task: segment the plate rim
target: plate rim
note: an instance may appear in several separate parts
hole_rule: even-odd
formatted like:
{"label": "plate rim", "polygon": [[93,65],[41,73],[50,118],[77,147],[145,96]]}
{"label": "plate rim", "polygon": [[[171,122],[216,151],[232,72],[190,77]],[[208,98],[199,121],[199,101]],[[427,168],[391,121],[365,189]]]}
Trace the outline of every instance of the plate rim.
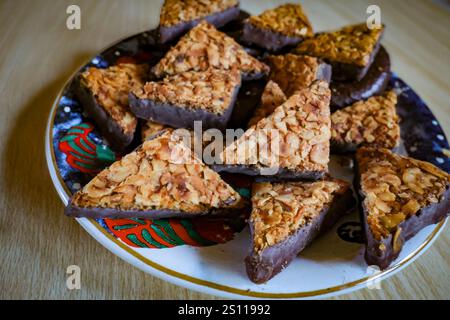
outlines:
{"label": "plate rim", "polygon": [[[111,235],[98,223],[94,220],[83,218],[76,218],[77,222],[98,242],[111,252],[144,272],[152,275],[170,283],[203,293],[230,298],[259,299],[313,299],[324,298],[344,294],[358,290],[366,286],[371,282],[384,280],[392,276],[410,264],[422,255],[435,241],[447,223],[447,218],[437,224],[421,245],[402,260],[380,273],[332,287],[309,291],[286,293],[280,293],[260,292],[236,288],[187,275],[159,264],[144,256]],[[58,171],[53,145],[53,124],[58,106],[65,89],[79,71],[97,55],[127,39],[151,31],[145,30],[125,37],[106,46],[91,58],[83,62],[68,78],[62,86],[55,99],[48,115],[45,136],[45,153],[47,165],[52,182],[62,202],[67,205],[70,193],[64,183]]]}

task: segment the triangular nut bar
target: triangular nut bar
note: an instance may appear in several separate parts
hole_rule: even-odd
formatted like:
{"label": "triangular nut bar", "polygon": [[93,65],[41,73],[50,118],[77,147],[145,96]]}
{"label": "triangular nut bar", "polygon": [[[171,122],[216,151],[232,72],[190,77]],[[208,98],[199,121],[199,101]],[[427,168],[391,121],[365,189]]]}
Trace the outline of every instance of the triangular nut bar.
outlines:
{"label": "triangular nut bar", "polygon": [[293,51],[293,53],[307,55],[317,57],[332,65],[332,74],[333,80],[361,80],[365,75],[379,49],[380,41],[384,31],[384,26],[369,28],[365,22],[364,23],[347,26],[337,31],[331,32],[318,33],[313,37],[307,39],[299,44]]}
{"label": "triangular nut bar", "polygon": [[194,121],[202,121],[203,128],[217,128],[224,129],[231,115],[241,83],[240,72],[235,67],[228,71],[211,68],[204,71],[189,71],[169,76],[158,82],[148,82],[141,88],[130,93],[130,107],[134,114],[140,118],[153,121],[174,127],[194,128]]}
{"label": "triangular nut bar", "polygon": [[129,109],[128,100],[128,93],[132,90],[143,86],[149,69],[147,65],[143,64],[140,65],[128,63],[122,63],[104,69],[93,67],[88,68],[78,76],[74,89],[77,98],[88,115],[95,120],[104,137],[108,140],[113,149],[123,152],[133,140],[137,124],[137,119]]}
{"label": "triangular nut bar", "polygon": [[160,42],[165,43],[171,41],[184,33],[199,23],[204,19],[216,27],[220,27],[237,18],[240,12],[238,0],[210,0],[206,1],[190,0],[165,0],[161,8],[159,29],[160,33]]}
{"label": "triangular nut bar", "polygon": [[329,103],[331,94],[327,82],[319,81],[308,88],[300,90],[280,106],[276,108],[274,112],[251,127],[238,139],[226,147],[220,156],[222,163],[214,166],[214,170],[221,171],[236,172],[245,174],[262,176],[266,179],[271,181],[283,179],[318,179],[323,177],[328,170],[330,130],[330,116]]}
{"label": "triangular nut bar", "polygon": [[388,91],[384,95],[372,97],[366,100],[358,101],[352,105],[336,111],[331,116],[331,128],[332,138],[331,143],[333,152],[353,152],[360,146],[365,146],[380,147],[389,149],[393,149],[399,146],[400,142],[400,133],[399,118],[396,112],[397,96],[394,91]]}
{"label": "triangular nut bar", "polygon": [[377,265],[382,268],[387,268],[390,264],[399,254],[405,241],[413,236],[424,227],[438,222],[450,214],[450,175],[429,163],[408,157],[398,155],[386,149],[379,149],[364,147],[358,150],[356,155],[358,171],[355,189],[359,191],[362,214],[365,225],[367,243],[365,256],[368,263]]}
{"label": "triangular nut bar", "polygon": [[257,45],[268,50],[277,51],[287,46],[296,45],[304,39],[313,35],[313,30],[310,22],[303,10],[301,4],[285,4],[272,9],[267,10],[257,16],[252,16],[245,20],[243,29],[242,40],[248,43]]}
{"label": "triangular nut bar", "polygon": [[243,200],[237,192],[221,179],[219,175],[210,169],[199,160],[190,149],[181,142],[173,139],[171,130],[166,130],[158,136],[146,141],[135,151],[127,155],[101,172],[79,191],[73,195],[65,211],[67,215],[79,217],[100,218],[118,218],[131,217],[149,218],[190,217],[207,214],[218,215],[238,214],[245,206]]}
{"label": "triangular nut bar", "polygon": [[251,253],[246,259],[247,274],[252,281],[258,283],[266,282],[289,264],[318,234],[331,227],[339,217],[353,208],[355,203],[350,186],[346,181],[334,179],[327,179],[322,181],[312,182],[254,183],[252,193],[252,211],[249,221],[252,238],[252,244]]}
{"label": "triangular nut bar", "polygon": [[269,67],[248,54],[234,39],[219,31],[213,26],[207,22],[203,21],[183,36],[177,44],[169,50],[166,54],[153,69],[153,73],[158,77],[162,77],[188,71],[201,71],[212,67],[225,70],[229,70],[236,66],[239,69],[244,80],[257,79],[269,73]]}

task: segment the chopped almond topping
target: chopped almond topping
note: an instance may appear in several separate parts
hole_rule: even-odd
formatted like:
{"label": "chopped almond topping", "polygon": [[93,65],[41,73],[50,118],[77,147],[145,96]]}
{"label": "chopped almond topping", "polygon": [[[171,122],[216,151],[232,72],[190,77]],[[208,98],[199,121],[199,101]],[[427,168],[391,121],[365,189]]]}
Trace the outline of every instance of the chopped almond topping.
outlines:
{"label": "chopped almond topping", "polygon": [[122,210],[160,210],[165,209],[178,210],[192,214],[201,213],[212,208],[232,207],[241,205],[241,197],[213,171],[201,162],[190,149],[177,139],[173,137],[171,130],[167,130],[159,136],[145,142],[135,151],[125,156],[100,173],[78,192],[74,196],[71,201],[73,205],[85,208],[112,208]]}
{"label": "chopped almond topping", "polygon": [[311,37],[313,34],[313,30],[310,22],[305,14],[301,5],[299,4],[285,4],[276,8],[264,11],[261,15],[255,16],[251,16],[248,20],[248,22],[257,27],[263,29],[267,29],[287,36],[296,37]]}
{"label": "chopped almond topping", "polygon": [[298,172],[309,171],[327,171],[329,158],[330,122],[330,116],[329,103],[331,94],[327,83],[319,80],[310,87],[299,91],[291,97],[271,114],[258,122],[247,130],[244,135],[225,148],[220,156],[225,165],[240,165],[253,166],[257,168],[282,168]]}
{"label": "chopped almond topping", "polygon": [[225,70],[229,70],[236,66],[243,74],[267,74],[269,70],[268,66],[251,56],[236,42],[230,37],[219,31],[213,26],[205,21],[203,21],[191,30],[173,47],[167,53],[153,69],[154,74],[158,77],[189,71],[204,71],[211,67]]}
{"label": "chopped almond topping", "polygon": [[350,188],[349,184],[343,181],[337,180],[326,180],[315,182],[301,182],[279,183],[274,184],[268,183],[254,183],[252,193],[252,210],[250,221],[253,225],[254,229],[254,243],[255,251],[260,251],[267,247],[281,242],[296,231],[305,226],[315,217],[319,215],[323,209],[329,206],[333,201],[336,194],[342,194]]}
{"label": "chopped almond topping", "polygon": [[348,26],[334,32],[318,33],[313,37],[307,39],[299,44],[294,51],[295,53],[304,54],[321,58],[331,62],[336,62],[356,65],[363,67],[367,66],[370,62],[371,57],[384,31],[384,27],[369,29],[365,23]]}
{"label": "chopped almond topping", "polygon": [[440,202],[450,182],[450,175],[429,163],[393,153],[387,149],[364,147],[358,150],[357,159],[361,176],[361,190],[365,197],[363,205],[368,214],[367,220],[372,232],[377,240],[387,237],[390,233],[394,232],[399,224],[415,214],[421,209],[433,204]]}
{"label": "chopped almond topping", "polygon": [[241,79],[239,71],[234,69],[228,71],[216,69],[207,69],[209,70],[199,72],[189,71],[166,77],[163,81],[146,83],[144,87],[132,92],[140,99],[147,99],[156,101],[160,103],[168,103],[175,106],[190,109],[202,109],[215,114],[223,114],[232,104],[239,88],[241,83]]}
{"label": "chopped almond topping", "polygon": [[145,77],[148,70],[147,65],[125,64],[119,64],[105,69],[101,69],[93,67],[89,68],[80,75],[80,80],[82,85],[88,88],[97,101],[100,106],[108,113],[111,118],[119,124],[125,134],[130,134],[134,133],[137,123],[136,117],[129,111],[128,100],[128,94],[131,90],[139,88],[143,86]]}
{"label": "chopped almond topping", "polygon": [[397,97],[394,91],[389,91],[381,96],[375,96],[363,101],[359,101],[350,106],[334,112],[331,117],[332,129],[332,141],[339,145],[344,144],[375,146],[392,149],[398,146],[400,142],[400,133],[399,118],[396,112]]}
{"label": "chopped almond topping", "polygon": [[172,26],[177,24],[207,17],[207,16],[221,12],[236,6],[240,3],[236,0],[207,0],[209,1],[201,0],[165,0],[161,9],[160,20],[160,26]]}
{"label": "chopped almond topping", "polygon": [[269,56],[266,60],[271,70],[269,78],[277,83],[285,94],[289,97],[297,91],[310,86],[317,78],[318,71],[320,66],[320,62],[317,58],[308,56],[302,56],[291,54],[285,54],[287,55]]}

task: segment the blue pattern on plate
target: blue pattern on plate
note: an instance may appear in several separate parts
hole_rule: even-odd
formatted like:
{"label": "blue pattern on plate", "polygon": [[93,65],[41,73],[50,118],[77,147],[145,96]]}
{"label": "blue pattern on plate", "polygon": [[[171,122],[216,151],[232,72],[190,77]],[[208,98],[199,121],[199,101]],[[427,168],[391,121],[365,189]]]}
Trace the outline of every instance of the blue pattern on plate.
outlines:
{"label": "blue pattern on plate", "polygon": [[441,168],[446,172],[450,172],[450,158],[443,153],[444,149],[449,150],[449,145],[444,133],[431,111],[421,98],[402,80],[393,74],[390,85],[394,88],[398,95],[397,111],[401,119],[401,136],[405,146],[406,150],[411,157],[421,160],[427,161]]}

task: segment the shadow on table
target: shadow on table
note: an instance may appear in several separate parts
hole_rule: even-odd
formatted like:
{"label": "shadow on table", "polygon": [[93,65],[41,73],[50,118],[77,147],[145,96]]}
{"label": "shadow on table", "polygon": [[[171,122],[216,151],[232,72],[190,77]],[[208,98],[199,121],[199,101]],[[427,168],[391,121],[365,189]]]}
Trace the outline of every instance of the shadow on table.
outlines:
{"label": "shadow on table", "polygon": [[[5,265],[5,272],[11,272],[11,277],[20,277],[20,272],[31,271],[31,275],[26,274],[22,277],[30,277],[30,289],[33,281],[37,281],[42,273],[52,274],[57,278],[59,274],[62,280],[48,285],[48,292],[22,292],[26,289],[10,289],[18,295],[25,295],[29,298],[34,297],[51,297],[52,291],[50,286],[65,286],[65,267],[71,264],[68,260],[77,260],[73,257],[83,256],[76,244],[70,244],[76,248],[71,252],[64,250],[58,254],[48,252],[68,245],[74,241],[79,242],[84,233],[77,225],[75,221],[64,216],[62,203],[58,197],[50,178],[47,167],[45,155],[45,133],[48,115],[54,100],[65,82],[70,76],[90,55],[81,54],[73,59],[73,63],[67,66],[66,72],[56,79],[50,82],[32,96],[30,100],[23,106],[15,119],[5,140],[5,147],[1,162],[3,166],[1,173],[4,187],[2,197],[5,202],[4,208],[9,208],[8,212],[0,212],[0,237],[5,246],[12,246],[9,250],[11,254],[9,263]],[[7,285],[11,286],[11,280],[1,279],[0,287]],[[32,268],[25,266],[23,262],[33,264]],[[53,246],[52,242],[60,242]]]}
{"label": "shadow on table", "polygon": [[[2,171],[2,178],[8,188],[3,192],[7,193],[6,198],[17,203],[19,201],[20,206],[31,208],[37,211],[42,211],[39,209],[49,209],[42,207],[48,198],[56,198],[56,193],[54,190],[47,168],[45,156],[45,131],[50,109],[59,91],[70,76],[90,55],[86,54],[80,54],[60,77],[54,80],[33,95],[31,99],[24,105],[16,118],[5,143],[5,151],[2,156],[2,163],[6,164]],[[25,211],[24,214],[30,214]]]}

